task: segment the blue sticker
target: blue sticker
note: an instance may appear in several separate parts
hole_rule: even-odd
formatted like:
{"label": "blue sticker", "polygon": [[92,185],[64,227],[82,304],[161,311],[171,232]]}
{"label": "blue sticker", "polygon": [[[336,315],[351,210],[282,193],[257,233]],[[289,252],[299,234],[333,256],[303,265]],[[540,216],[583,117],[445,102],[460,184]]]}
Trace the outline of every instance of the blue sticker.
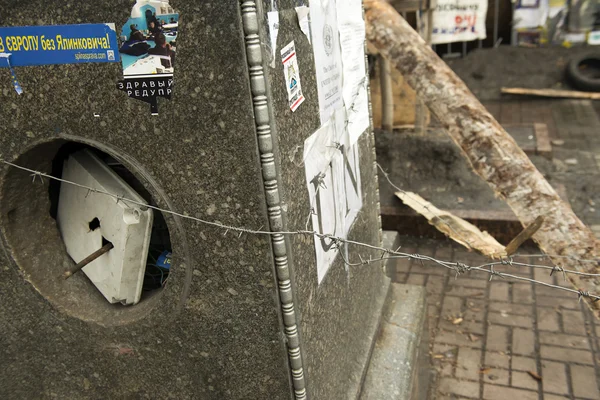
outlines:
{"label": "blue sticker", "polygon": [[162,268],[166,269],[170,269],[172,253],[166,250],[158,257],[156,264],[156,266]]}
{"label": "blue sticker", "polygon": [[[10,54],[10,67],[58,64],[89,63],[119,62],[119,47],[114,24],[79,24],[75,25],[36,26],[14,27],[0,27],[0,54]],[[7,63],[0,63],[0,67],[8,67]]]}

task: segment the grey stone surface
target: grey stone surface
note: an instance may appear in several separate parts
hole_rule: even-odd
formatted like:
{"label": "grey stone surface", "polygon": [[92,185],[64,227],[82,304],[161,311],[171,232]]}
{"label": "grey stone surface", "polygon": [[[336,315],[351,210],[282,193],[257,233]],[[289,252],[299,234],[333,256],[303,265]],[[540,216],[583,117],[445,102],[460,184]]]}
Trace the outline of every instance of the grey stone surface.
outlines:
{"label": "grey stone surface", "polygon": [[[292,260],[291,264],[292,280],[296,299],[308,395],[312,399],[349,399],[357,397],[366,367],[371,347],[381,314],[381,310],[389,285],[381,266],[346,267],[339,257],[318,286],[314,250],[309,244],[313,241],[303,237],[292,237],[290,243]],[[312,47],[299,29],[297,16],[294,7],[298,3],[288,0],[279,2],[280,28],[277,43],[277,52],[291,41],[295,42],[301,81],[306,101],[293,114],[288,107],[282,68],[267,68],[267,75],[272,92],[273,112],[277,119],[278,153],[282,171],[287,171],[282,176],[282,201],[289,205],[285,223],[291,229],[304,226],[310,208],[304,181],[304,169],[300,161],[304,142],[319,126],[319,116],[314,63]],[[374,138],[371,132],[361,136],[359,152],[364,205],[350,234],[350,239],[378,245],[381,241],[374,146]],[[349,251],[350,262],[359,262],[359,253],[363,258],[381,256],[376,252],[350,246]],[[263,1],[266,10],[270,6],[270,1]],[[277,66],[282,61],[276,60]]]}
{"label": "grey stone surface", "polygon": [[[60,283],[62,289],[51,302],[30,284],[23,272],[23,263],[48,270],[49,281],[59,274],[70,261],[61,248],[60,238],[48,214],[47,181],[33,185],[28,173],[2,167],[1,223],[5,250],[1,258],[0,300],[7,306],[0,309],[0,355],[5,373],[0,374],[0,399],[65,399],[148,398],[205,399],[290,398],[290,381],[281,326],[271,246],[267,237],[234,234],[179,219],[167,218],[173,242],[174,264],[167,286],[158,297],[121,312],[105,308],[90,316],[90,320],[112,313],[117,325],[105,326],[75,318],[65,302],[75,286],[85,284],[85,278]],[[148,104],[130,99],[115,86],[122,79],[121,64],[90,64],[25,67],[15,69],[25,94],[17,96],[12,87],[8,70],[0,68],[0,157],[50,171],[48,162],[40,157],[18,158],[19,154],[38,144],[57,139],[81,141],[99,147],[138,169],[138,175],[150,188],[161,206],[206,219],[255,228],[268,226],[264,191],[262,184],[239,2],[230,1],[172,1],[182,18],[175,78],[175,90],[171,101],[159,100],[159,116],[151,117]],[[20,3],[2,0],[0,19],[0,26],[100,22],[115,22],[119,28],[126,20],[134,2],[33,1]],[[19,198],[5,185],[8,174],[18,177],[11,189],[26,188],[28,198]],[[22,226],[17,235],[6,236],[15,223]],[[88,309],[93,302],[80,300],[79,309]],[[118,322],[119,317],[136,321]],[[110,325],[111,315],[102,320]]]}
{"label": "grey stone surface", "polygon": [[[0,357],[5,371],[0,375],[0,399],[63,398],[288,399],[292,397],[318,399],[357,398],[389,285],[381,268],[370,266],[347,268],[339,258],[318,286],[312,238],[238,235],[180,218],[166,217],[173,246],[172,274],[162,292],[130,308],[108,306],[82,275],[61,282],[55,279],[71,263],[49,211],[48,180],[32,182],[30,174],[3,166],[0,171],[0,227],[2,238],[0,293]],[[0,70],[0,158],[50,173],[51,160],[59,147],[69,141],[95,146],[124,163],[144,185],[159,206],[204,219],[238,226],[295,229],[304,228],[309,202],[301,161],[303,141],[319,127],[318,103],[311,46],[299,28],[292,1],[281,1],[278,49],[295,39],[306,102],[293,114],[288,108],[282,68],[267,68],[264,25],[256,36],[248,16],[257,5],[259,17],[264,15],[263,4],[250,1],[173,1],[172,6],[180,13],[182,22],[178,39],[174,94],[170,102],[159,98],[159,116],[151,116],[148,104],[131,99],[115,88],[122,76],[120,63],[23,67],[16,70],[25,94],[16,96],[7,69]],[[0,10],[12,10],[0,15],[0,26],[67,24],[87,22],[114,22],[119,28],[128,17],[133,1],[97,2],[56,1],[0,2]],[[349,237],[376,245],[381,242],[373,134],[366,133],[359,142],[364,207]],[[256,74],[266,73],[266,91],[260,93],[250,84],[248,63]],[[351,247],[351,261],[377,254]],[[271,117],[270,131],[262,131],[265,112]]]}
{"label": "grey stone surface", "polygon": [[[383,231],[382,239],[383,247],[385,248],[395,250],[400,246],[400,238],[398,232],[394,231],[390,231],[386,230],[387,231]],[[392,279],[395,274],[395,262],[392,260],[388,260],[385,264],[384,268],[387,276]]]}
{"label": "grey stone surface", "polygon": [[361,395],[361,400],[395,399],[425,399],[427,395],[428,383],[428,366],[426,316],[426,309],[425,288],[418,286],[399,284],[391,284],[390,301],[382,323],[381,331],[376,342]]}

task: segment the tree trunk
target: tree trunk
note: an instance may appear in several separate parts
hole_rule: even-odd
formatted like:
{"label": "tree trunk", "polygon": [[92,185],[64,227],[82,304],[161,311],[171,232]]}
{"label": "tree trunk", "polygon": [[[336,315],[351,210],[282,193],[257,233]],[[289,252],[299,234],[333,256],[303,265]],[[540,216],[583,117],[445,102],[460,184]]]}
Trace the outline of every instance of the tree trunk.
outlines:
{"label": "tree trunk", "polygon": [[[531,224],[540,214],[546,218],[544,224],[533,237],[543,251],[553,255],[572,256],[584,259],[595,259],[599,250],[597,242],[591,231],[577,217],[568,204],[562,201],[558,195],[512,138],[490,114],[446,64],[432,50],[407,22],[388,4],[380,0],[364,0],[367,32],[367,38],[404,76],[407,82],[435,115],[453,140],[462,150],[477,174],[487,182],[497,195],[505,200],[524,226]],[[596,274],[598,263],[584,263],[556,257],[552,261],[557,265]],[[598,281],[568,274],[576,289],[587,290],[598,295]]]}

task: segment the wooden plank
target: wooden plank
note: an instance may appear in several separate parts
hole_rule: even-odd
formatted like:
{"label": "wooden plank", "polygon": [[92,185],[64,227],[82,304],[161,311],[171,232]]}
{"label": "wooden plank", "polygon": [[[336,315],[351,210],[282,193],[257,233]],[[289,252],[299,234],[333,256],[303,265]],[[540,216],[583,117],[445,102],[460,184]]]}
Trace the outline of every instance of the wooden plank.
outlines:
{"label": "wooden plank", "polygon": [[512,88],[506,88],[501,88],[501,93],[506,94],[526,95],[535,96],[545,97],[566,98],[587,99],[596,100],[600,99],[600,93],[596,92],[566,91],[568,90],[542,89]]}
{"label": "wooden plank", "polygon": [[507,257],[515,253],[523,243],[530,239],[535,233],[539,230],[543,223],[544,217],[540,215],[535,219],[533,223],[528,226],[513,239],[505,248]]}
{"label": "wooden plank", "polygon": [[[416,119],[415,107],[418,101],[415,92],[405,81],[402,75],[398,72],[396,68],[392,68],[391,73],[394,113],[394,127],[405,125],[415,125]],[[382,124],[382,114],[381,77],[380,68],[377,67],[370,82],[371,94],[371,99],[373,114],[373,122],[375,127],[381,128]],[[430,114],[425,106],[425,125],[429,125]]]}
{"label": "wooden plank", "polygon": [[381,125],[383,130],[392,131],[394,123],[394,102],[391,73],[390,62],[381,55],[378,60],[380,68],[381,97],[382,111],[382,120]]}
{"label": "wooden plank", "polygon": [[552,148],[547,126],[546,124],[542,123],[534,123],[534,130],[536,138],[537,148],[537,153],[551,159],[552,153]]}
{"label": "wooden plank", "polygon": [[494,258],[500,258],[506,255],[505,248],[492,236],[487,232],[479,230],[476,226],[461,218],[446,211],[439,209],[416,193],[408,192],[395,192],[396,196],[401,199],[403,203],[428,220],[430,224],[453,240],[471,250],[476,250],[485,255]]}

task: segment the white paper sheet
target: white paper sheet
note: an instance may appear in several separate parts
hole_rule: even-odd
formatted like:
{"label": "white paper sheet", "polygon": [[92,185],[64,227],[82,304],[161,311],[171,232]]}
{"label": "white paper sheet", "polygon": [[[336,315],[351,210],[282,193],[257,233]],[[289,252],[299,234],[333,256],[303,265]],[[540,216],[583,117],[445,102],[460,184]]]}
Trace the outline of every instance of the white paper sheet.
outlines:
{"label": "white paper sheet", "polygon": [[343,71],[343,99],[348,121],[348,131],[350,144],[354,144],[360,136],[370,125],[367,88],[367,75],[365,63],[365,22],[363,18],[362,0],[337,1],[337,18],[340,40]]}
{"label": "white paper sheet", "polygon": [[[337,112],[331,119],[305,141],[304,150],[304,159],[306,179],[311,205],[313,212],[311,216],[312,229],[320,233],[346,238],[362,206],[362,197],[358,151],[358,144],[350,145],[348,132],[345,128],[345,121],[343,109]],[[335,242],[329,239],[314,237],[318,283],[322,281],[335,259],[339,251]]]}
{"label": "white paper sheet", "polygon": [[310,44],[311,42],[310,26],[309,15],[309,7],[305,6],[295,7],[297,15],[299,24],[301,31],[305,34]]}
{"label": "white paper sheet", "polygon": [[485,24],[488,4],[488,0],[438,0],[437,5],[433,12],[432,35],[432,44],[438,44],[449,43],[461,41],[467,41],[486,38],[486,26]]}
{"label": "white paper sheet", "polygon": [[342,88],[342,65],[337,22],[336,4],[334,0],[311,0],[310,7],[311,34],[314,54],[321,125],[326,123],[335,111],[343,107]]}
{"label": "white paper sheet", "polygon": [[271,67],[275,68],[276,64],[276,55],[277,41],[279,26],[279,15],[278,11],[271,11],[267,13],[270,37],[270,42],[272,54]]}

